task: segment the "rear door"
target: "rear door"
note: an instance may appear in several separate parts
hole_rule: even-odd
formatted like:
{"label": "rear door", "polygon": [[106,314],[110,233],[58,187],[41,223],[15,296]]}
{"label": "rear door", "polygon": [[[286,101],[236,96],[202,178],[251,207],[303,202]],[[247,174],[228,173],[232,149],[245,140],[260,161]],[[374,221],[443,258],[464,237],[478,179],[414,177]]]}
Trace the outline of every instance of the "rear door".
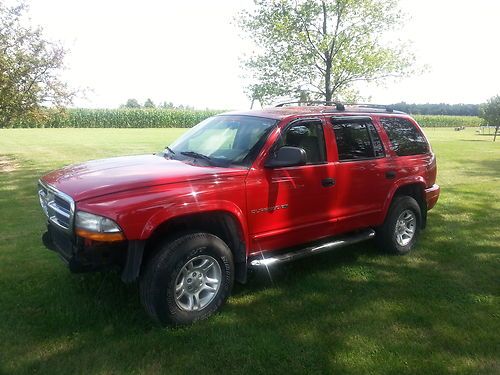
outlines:
{"label": "rear door", "polygon": [[334,136],[337,154],[336,171],[336,181],[337,190],[335,210],[335,216],[337,220],[336,232],[343,232],[379,224],[385,201],[389,194],[395,175],[391,168],[391,159],[387,154],[379,135],[378,129],[369,116],[344,116],[342,117],[332,117],[330,121]]}

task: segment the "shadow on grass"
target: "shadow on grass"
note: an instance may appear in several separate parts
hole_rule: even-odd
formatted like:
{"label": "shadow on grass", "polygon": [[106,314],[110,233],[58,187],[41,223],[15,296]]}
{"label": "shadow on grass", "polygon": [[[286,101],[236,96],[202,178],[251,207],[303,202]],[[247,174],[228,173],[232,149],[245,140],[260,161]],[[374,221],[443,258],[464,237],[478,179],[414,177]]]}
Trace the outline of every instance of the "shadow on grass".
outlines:
{"label": "shadow on grass", "polygon": [[498,366],[496,349],[498,325],[491,317],[498,316],[498,289],[496,281],[498,266],[498,234],[484,231],[483,222],[498,222],[498,214],[490,209],[494,194],[447,189],[446,196],[460,199],[444,199],[429,216],[429,224],[416,251],[405,257],[383,256],[370,241],[275,268],[270,275],[259,271],[246,286],[237,285],[232,297],[221,313],[208,320],[189,327],[163,329],[150,322],[139,304],[137,285],[122,285],[117,274],[70,275],[55,254],[43,250],[39,237],[44,228],[35,194],[36,178],[40,171],[24,169],[0,176],[0,210],[12,214],[0,216],[0,238],[10,238],[2,244],[0,270],[0,334],[4,338],[0,348],[0,370],[11,374],[34,373],[185,373],[192,372],[215,373],[409,373],[492,373]]}
{"label": "shadow on grass", "polygon": [[460,160],[459,163],[465,166],[464,173],[470,176],[481,177],[493,177],[500,178],[500,158],[493,158],[495,159],[481,160],[482,161],[474,160]]}
{"label": "shadow on grass", "polygon": [[[461,139],[460,142],[493,142],[493,135],[491,135],[489,139]],[[488,135],[484,135],[476,134],[476,136],[480,136],[485,137]]]}

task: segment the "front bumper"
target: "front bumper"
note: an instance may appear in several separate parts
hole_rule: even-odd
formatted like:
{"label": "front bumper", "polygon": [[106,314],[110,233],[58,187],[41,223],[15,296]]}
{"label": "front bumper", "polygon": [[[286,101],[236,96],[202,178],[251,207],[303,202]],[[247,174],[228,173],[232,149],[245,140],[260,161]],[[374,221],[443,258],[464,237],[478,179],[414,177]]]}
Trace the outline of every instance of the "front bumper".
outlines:
{"label": "front bumper", "polygon": [[440,189],[439,185],[435,184],[429,188],[425,189],[425,197],[427,205],[427,210],[429,210],[433,208],[437,202],[440,194]]}
{"label": "front bumper", "polygon": [[47,232],[43,234],[42,240],[46,248],[55,251],[68,266],[71,272],[77,273],[97,271],[115,267],[122,268],[126,262],[127,252],[127,242],[113,243],[102,243],[89,241],[79,237],[74,237],[66,231],[62,230],[50,223],[47,226]]}

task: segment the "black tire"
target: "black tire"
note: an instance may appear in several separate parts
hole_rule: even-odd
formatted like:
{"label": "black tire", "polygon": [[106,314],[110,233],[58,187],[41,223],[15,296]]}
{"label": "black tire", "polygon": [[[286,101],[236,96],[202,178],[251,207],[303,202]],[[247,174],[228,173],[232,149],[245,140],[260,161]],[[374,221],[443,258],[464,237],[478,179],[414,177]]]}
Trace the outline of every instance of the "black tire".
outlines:
{"label": "black tire", "polygon": [[[207,318],[219,310],[230,295],[234,281],[234,266],[232,254],[226,243],[216,236],[208,233],[190,233],[181,236],[174,240],[168,241],[159,245],[155,254],[147,263],[140,280],[140,293],[141,301],[150,318],[163,325],[171,324],[176,325],[183,325]],[[217,262],[220,268],[220,281],[217,292],[213,293],[210,302],[199,310],[189,311],[181,307],[182,302],[176,296],[176,287],[179,276],[183,279],[182,286],[185,281],[180,272],[189,264],[194,265],[189,261],[197,262],[199,258],[213,259]],[[200,305],[200,292],[198,294],[197,300]],[[214,261],[213,268],[218,268]]]}
{"label": "black tire", "polygon": [[[390,207],[383,225],[377,229],[377,243],[380,249],[387,252],[398,255],[404,255],[411,251],[415,244],[419,235],[422,223],[422,218],[420,206],[415,199],[409,196],[395,196]],[[396,231],[398,220],[404,213],[408,213],[408,211],[413,212],[415,220],[413,237],[404,239],[409,243],[402,243],[401,239],[398,239],[398,235]]]}

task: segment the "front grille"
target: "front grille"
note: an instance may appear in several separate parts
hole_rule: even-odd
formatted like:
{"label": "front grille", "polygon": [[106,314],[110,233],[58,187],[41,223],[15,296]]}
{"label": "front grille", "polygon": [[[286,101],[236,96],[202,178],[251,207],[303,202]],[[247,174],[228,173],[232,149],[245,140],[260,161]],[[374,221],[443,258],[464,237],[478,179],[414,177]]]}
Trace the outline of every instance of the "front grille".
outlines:
{"label": "front grille", "polygon": [[59,228],[71,233],[72,227],[72,223],[74,211],[74,203],[71,197],[48,185],[39,182],[39,190],[38,190],[40,202],[42,208],[49,221]]}
{"label": "front grille", "polygon": [[54,202],[56,205],[62,209],[66,210],[68,212],[72,211],[71,210],[71,203],[67,201],[56,195],[54,198]]}

